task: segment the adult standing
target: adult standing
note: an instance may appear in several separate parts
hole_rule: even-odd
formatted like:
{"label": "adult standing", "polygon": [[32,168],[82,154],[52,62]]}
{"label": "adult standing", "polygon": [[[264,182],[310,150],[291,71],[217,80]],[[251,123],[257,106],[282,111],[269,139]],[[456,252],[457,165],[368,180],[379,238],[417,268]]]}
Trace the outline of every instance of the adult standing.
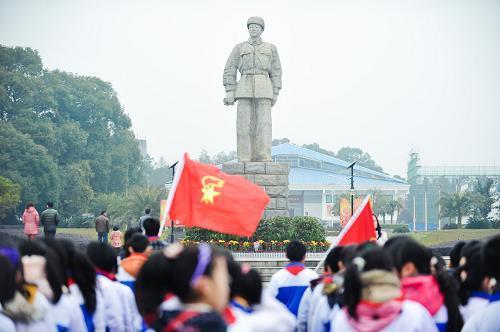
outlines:
{"label": "adult standing", "polygon": [[33,240],[39,232],[40,217],[33,203],[29,202],[26,206],[25,210],[22,216],[22,220],[24,227],[24,233],[28,238],[29,240]]}
{"label": "adult standing", "polygon": [[139,218],[139,226],[144,233],[144,225],[143,225],[145,220],[151,218],[151,210],[150,208],[146,208],[144,212],[145,214]]}
{"label": "adult standing", "polygon": [[98,235],[98,242],[108,243],[108,235],[110,223],[106,211],[102,211],[100,215],[96,218],[95,223],[95,228]]}
{"label": "adult standing", "polygon": [[57,210],[53,208],[53,202],[49,201],[46,205],[46,210],[43,211],[41,215],[40,220],[41,223],[44,227],[44,234],[45,238],[54,238],[56,233],[57,226],[59,222],[59,217],[58,212]]}

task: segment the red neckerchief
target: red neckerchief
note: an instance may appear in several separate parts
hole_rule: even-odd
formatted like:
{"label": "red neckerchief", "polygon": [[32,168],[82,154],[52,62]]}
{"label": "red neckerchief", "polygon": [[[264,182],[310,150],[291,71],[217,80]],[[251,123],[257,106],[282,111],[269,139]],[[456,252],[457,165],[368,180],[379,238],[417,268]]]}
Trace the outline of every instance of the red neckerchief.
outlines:
{"label": "red neckerchief", "polygon": [[100,275],[104,276],[113,281],[117,281],[116,276],[114,273],[108,272],[98,268],[96,268],[96,273]]}
{"label": "red neckerchief", "polygon": [[223,311],[222,314],[223,318],[227,325],[231,325],[235,323],[236,322],[236,318],[234,314],[229,306],[226,306]]}

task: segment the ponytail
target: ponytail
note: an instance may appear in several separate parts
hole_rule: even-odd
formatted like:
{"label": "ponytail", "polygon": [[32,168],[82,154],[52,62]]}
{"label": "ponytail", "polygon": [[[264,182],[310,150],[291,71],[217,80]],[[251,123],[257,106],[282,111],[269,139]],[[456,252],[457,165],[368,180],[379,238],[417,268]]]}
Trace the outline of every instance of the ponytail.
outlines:
{"label": "ponytail", "polygon": [[92,263],[85,255],[77,251],[75,251],[69,265],[71,272],[71,276],[77,285],[81,292],[84,299],[85,306],[89,313],[94,313],[96,309],[97,304],[96,293],[96,273]]}
{"label": "ponytail", "polygon": [[[361,299],[361,294],[362,286],[360,274],[358,266],[353,263],[347,266],[344,277],[344,283],[343,302],[347,309],[348,313],[352,318],[357,319],[356,309]],[[357,257],[356,259],[361,257]]]}
{"label": "ponytail", "polygon": [[455,280],[450,276],[448,272],[443,269],[436,257],[432,257],[430,261],[430,268],[439,285],[440,291],[444,298],[444,303],[446,307],[448,315],[447,330],[449,332],[460,332],[463,326],[463,320],[459,308],[459,300],[457,294],[458,290],[458,286]]}
{"label": "ponytail", "polygon": [[137,277],[135,284],[135,296],[139,312],[144,316],[154,312],[164,300],[165,296],[170,290],[171,277],[173,273],[171,260],[165,256],[162,252],[157,252],[150,256],[149,258],[142,267]]}

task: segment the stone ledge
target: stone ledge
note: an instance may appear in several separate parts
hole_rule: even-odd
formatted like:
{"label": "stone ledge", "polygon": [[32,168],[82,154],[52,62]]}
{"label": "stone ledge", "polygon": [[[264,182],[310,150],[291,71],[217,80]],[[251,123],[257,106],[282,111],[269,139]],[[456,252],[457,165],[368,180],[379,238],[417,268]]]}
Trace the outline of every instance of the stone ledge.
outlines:
{"label": "stone ledge", "polygon": [[228,174],[242,175],[245,174],[245,167],[244,163],[240,162],[236,162],[238,163],[228,163],[222,164],[222,171]]}
{"label": "stone ledge", "polygon": [[245,174],[265,174],[266,172],[266,163],[264,162],[245,162],[244,164]]}
{"label": "stone ledge", "polygon": [[255,184],[265,186],[288,186],[288,175],[282,175],[260,174],[256,174],[255,177]]}
{"label": "stone ledge", "polygon": [[278,163],[272,162],[274,163],[266,163],[266,167],[265,172],[267,174],[284,174],[288,175],[290,170],[289,165],[290,164],[284,163]]}
{"label": "stone ledge", "polygon": [[288,186],[265,186],[265,190],[267,194],[271,197],[284,197],[284,198],[288,197],[289,193],[289,191]]}

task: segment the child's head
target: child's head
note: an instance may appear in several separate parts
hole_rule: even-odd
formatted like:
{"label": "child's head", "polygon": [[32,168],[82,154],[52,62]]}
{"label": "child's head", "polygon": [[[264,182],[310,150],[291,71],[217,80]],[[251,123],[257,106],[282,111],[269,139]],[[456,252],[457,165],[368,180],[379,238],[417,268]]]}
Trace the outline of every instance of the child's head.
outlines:
{"label": "child's head", "polygon": [[484,261],[486,268],[486,272],[488,276],[497,279],[497,286],[500,281],[500,235],[498,235],[493,237],[485,243],[483,250]]}
{"label": "child's head", "polygon": [[128,241],[127,245],[129,253],[145,253],[150,246],[150,243],[147,237],[141,234],[134,234],[130,240]]}
{"label": "child's head", "polygon": [[117,264],[116,253],[114,249],[110,245],[106,243],[96,242],[91,242],[87,247],[87,255],[94,265],[95,267],[108,273],[116,273],[117,269]]}
{"label": "child's head", "polygon": [[378,293],[380,298],[377,301],[387,301],[401,296],[399,280],[394,272],[394,266],[389,255],[383,248],[376,247],[370,247],[357,253],[352,262],[347,265],[344,278],[344,302],[350,316],[357,319],[356,309],[361,299],[370,300],[365,298],[371,295]]}
{"label": "child's head", "polygon": [[172,290],[180,299],[183,303],[191,303],[202,302],[210,305],[217,310],[222,310],[227,303],[229,295],[229,281],[227,264],[226,259],[222,252],[204,243],[197,246],[189,246],[185,247],[178,253],[168,253],[176,249],[172,246],[166,249],[166,253],[171,263],[171,271],[176,273],[171,273],[170,285]]}
{"label": "child's head", "polygon": [[113,227],[113,231],[118,231],[119,230],[119,226],[115,225]]}
{"label": "child's head", "polygon": [[384,246],[391,256],[395,266],[401,278],[422,274],[425,275],[431,274],[431,264],[432,252],[427,248],[423,246],[411,238],[407,237],[398,237],[397,240],[393,240],[389,245]]}
{"label": "child's head", "polygon": [[286,249],[286,256],[290,261],[295,262],[300,262],[304,260],[305,258],[306,253],[306,249],[305,245],[301,242],[294,240],[288,244],[288,245]]}
{"label": "child's head", "polygon": [[151,217],[144,220],[143,225],[145,231],[145,235],[149,237],[151,237],[158,236],[160,227],[160,223],[158,219],[156,218]]}
{"label": "child's head", "polygon": [[488,291],[489,278],[486,275],[486,267],[484,263],[482,255],[483,245],[482,243],[478,241],[470,245],[466,244],[463,248],[459,262],[462,263],[457,268],[456,273],[456,277],[459,283],[459,296],[461,304],[463,305],[467,304],[471,292],[476,291]]}

